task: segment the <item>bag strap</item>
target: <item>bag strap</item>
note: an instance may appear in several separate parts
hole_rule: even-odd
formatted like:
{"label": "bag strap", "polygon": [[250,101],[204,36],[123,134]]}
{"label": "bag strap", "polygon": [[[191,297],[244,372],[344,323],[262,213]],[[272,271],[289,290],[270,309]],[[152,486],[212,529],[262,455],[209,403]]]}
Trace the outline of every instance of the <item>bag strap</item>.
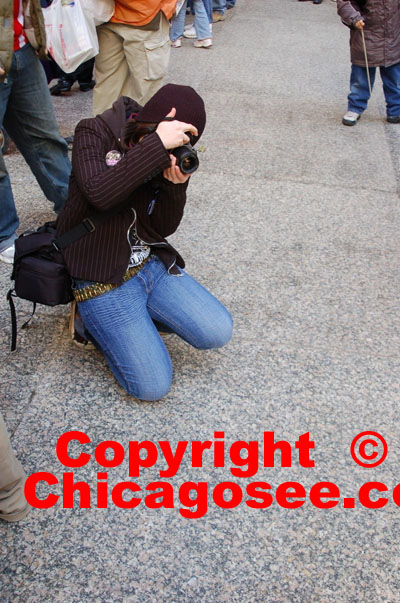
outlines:
{"label": "bag strap", "polygon": [[[97,212],[84,219],[77,225],[53,241],[53,245],[57,251],[61,252],[68,246],[83,237],[92,232],[100,225],[108,219],[121,212],[124,208],[119,205],[106,212]],[[152,184],[153,194],[155,197],[159,192],[159,187]],[[161,121],[169,121],[175,119],[167,117]]]}
{"label": "bag strap", "polygon": [[87,218],[83,219],[80,223],[54,240],[52,244],[58,252],[62,252],[66,247],[92,232],[101,224],[121,211],[122,207],[118,206],[107,212],[93,214]]}
{"label": "bag strap", "polygon": [[11,319],[12,327],[11,348],[11,352],[14,352],[16,350],[17,330],[17,323],[16,316],[15,305],[12,298],[14,289],[10,289],[7,294],[7,299],[9,303],[10,307]]}
{"label": "bag strap", "polygon": [[[15,293],[14,294],[15,289],[10,289],[7,294],[7,299],[9,303],[10,307],[12,328],[11,345],[11,352],[16,352],[17,330],[17,323],[15,305],[12,297],[17,297]],[[33,308],[32,313],[28,320],[22,325],[22,329],[26,327],[29,323],[35,313],[36,307],[36,302],[33,302]]]}

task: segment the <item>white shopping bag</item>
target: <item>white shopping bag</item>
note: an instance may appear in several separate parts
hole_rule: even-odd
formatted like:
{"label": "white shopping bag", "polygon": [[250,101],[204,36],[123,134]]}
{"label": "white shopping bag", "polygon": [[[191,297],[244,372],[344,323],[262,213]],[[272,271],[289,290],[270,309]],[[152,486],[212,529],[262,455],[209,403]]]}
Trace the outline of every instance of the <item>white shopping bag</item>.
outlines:
{"label": "white shopping bag", "polygon": [[43,9],[46,29],[47,44],[48,50],[56,62],[64,72],[70,73],[76,70],[82,63],[98,54],[99,49],[95,23],[92,17],[83,11],[80,0],[56,0],[47,8]]}
{"label": "white shopping bag", "polygon": [[109,21],[114,14],[115,6],[114,0],[83,0],[82,5],[83,10],[91,15],[94,20],[96,26]]}

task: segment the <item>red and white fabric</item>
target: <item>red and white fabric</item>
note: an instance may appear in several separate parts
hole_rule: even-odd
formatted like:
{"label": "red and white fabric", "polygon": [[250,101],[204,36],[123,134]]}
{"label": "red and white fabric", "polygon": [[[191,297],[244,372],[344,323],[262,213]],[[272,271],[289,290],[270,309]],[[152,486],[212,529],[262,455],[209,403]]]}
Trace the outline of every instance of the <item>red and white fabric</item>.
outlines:
{"label": "red and white fabric", "polygon": [[14,42],[14,51],[18,50],[24,46],[28,42],[24,32],[24,22],[23,13],[22,0],[14,0],[13,15]]}

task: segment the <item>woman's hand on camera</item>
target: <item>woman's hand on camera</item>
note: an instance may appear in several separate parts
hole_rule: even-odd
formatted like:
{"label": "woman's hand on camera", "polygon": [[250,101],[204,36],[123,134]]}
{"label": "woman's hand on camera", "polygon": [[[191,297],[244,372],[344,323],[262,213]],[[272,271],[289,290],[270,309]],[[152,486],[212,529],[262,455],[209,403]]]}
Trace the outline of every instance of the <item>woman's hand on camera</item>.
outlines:
{"label": "woman's hand on camera", "polygon": [[[190,140],[186,132],[189,132],[197,136],[198,132],[194,125],[176,120],[172,121],[163,121],[158,124],[156,131],[166,149],[173,149],[181,146]],[[166,117],[175,117],[176,113],[176,109],[173,107]]]}
{"label": "woman's hand on camera", "polygon": [[176,164],[176,157],[170,153],[171,163],[169,168],[164,169],[163,173],[163,177],[174,184],[182,184],[186,182],[189,178],[191,174],[186,174],[182,173],[178,166]]}

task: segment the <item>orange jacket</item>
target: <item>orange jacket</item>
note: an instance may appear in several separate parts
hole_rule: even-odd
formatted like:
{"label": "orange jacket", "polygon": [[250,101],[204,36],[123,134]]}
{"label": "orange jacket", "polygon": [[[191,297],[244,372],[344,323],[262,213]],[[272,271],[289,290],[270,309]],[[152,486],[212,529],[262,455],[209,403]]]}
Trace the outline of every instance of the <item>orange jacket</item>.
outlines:
{"label": "orange jacket", "polygon": [[177,3],[177,0],[115,0],[115,11],[113,17],[111,18],[111,22],[129,24],[137,26],[142,26],[148,24],[157,15],[160,10],[164,13],[167,19],[171,19]]}

